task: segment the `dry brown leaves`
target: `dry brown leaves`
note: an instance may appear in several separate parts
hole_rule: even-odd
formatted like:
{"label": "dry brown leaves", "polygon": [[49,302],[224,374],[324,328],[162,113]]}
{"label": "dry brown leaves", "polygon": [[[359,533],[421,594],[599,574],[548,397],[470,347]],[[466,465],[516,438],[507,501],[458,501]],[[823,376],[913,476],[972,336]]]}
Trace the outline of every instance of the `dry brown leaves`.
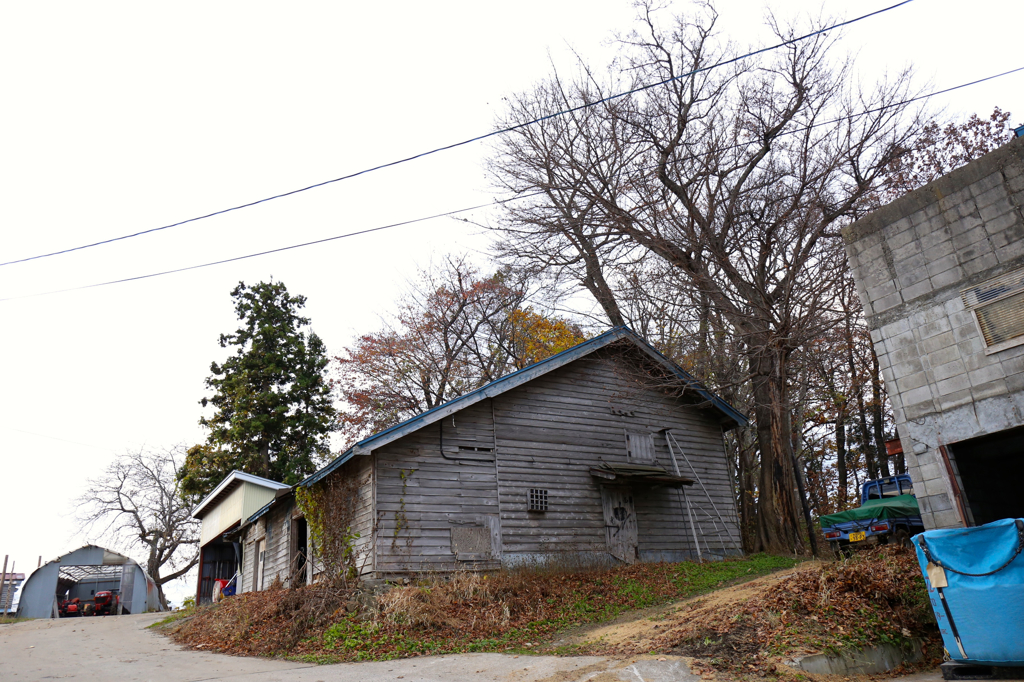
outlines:
{"label": "dry brown leaves", "polygon": [[691,619],[685,613],[662,634],[639,649],[627,645],[618,647],[615,653],[631,654],[657,652],[673,653],[705,659],[715,668],[763,672],[782,656],[862,647],[882,643],[905,644],[912,638],[934,641],[936,632],[918,563],[912,552],[896,548],[882,547],[841,562],[819,564],[781,579],[741,604],[729,604],[710,609],[697,601]]}

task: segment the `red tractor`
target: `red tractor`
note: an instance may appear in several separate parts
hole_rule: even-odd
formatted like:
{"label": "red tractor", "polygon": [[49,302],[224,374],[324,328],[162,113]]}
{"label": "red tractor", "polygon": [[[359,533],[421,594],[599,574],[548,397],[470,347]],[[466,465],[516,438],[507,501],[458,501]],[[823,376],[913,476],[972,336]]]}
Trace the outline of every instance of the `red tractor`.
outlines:
{"label": "red tractor", "polygon": [[59,612],[61,617],[79,617],[83,615],[83,606],[79,598],[76,598],[59,602]]}
{"label": "red tractor", "polygon": [[117,613],[119,601],[119,595],[111,591],[100,591],[95,594],[92,615],[112,615]]}

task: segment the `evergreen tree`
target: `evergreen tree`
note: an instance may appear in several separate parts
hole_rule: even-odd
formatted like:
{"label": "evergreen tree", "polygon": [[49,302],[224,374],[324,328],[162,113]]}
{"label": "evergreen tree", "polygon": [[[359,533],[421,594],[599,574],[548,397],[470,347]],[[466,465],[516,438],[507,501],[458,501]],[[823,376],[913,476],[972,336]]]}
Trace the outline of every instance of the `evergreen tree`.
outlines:
{"label": "evergreen tree", "polygon": [[231,292],[240,326],[233,334],[221,334],[220,346],[236,350],[223,364],[213,363],[205,385],[215,393],[199,402],[205,407],[212,404],[216,411],[211,417],[201,417],[200,424],[209,429],[206,443],[190,448],[181,475],[184,494],[198,498],[208,494],[233,468],[293,485],[314,470],[329,455],[329,434],[335,427],[336,411],[332,402],[330,385],[325,374],[328,360],[323,342],[313,331],[303,332],[310,320],[299,315],[307,298],[290,295],[283,283],[271,281],[249,286],[242,282]]}

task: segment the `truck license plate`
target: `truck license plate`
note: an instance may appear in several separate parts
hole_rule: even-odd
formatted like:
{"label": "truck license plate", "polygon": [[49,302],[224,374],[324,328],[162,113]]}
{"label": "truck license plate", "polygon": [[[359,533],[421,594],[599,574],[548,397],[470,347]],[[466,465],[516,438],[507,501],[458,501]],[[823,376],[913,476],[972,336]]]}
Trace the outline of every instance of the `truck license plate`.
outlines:
{"label": "truck license plate", "polygon": [[866,534],[865,530],[860,532],[853,532],[849,534],[849,542],[855,542],[862,541],[866,539]]}

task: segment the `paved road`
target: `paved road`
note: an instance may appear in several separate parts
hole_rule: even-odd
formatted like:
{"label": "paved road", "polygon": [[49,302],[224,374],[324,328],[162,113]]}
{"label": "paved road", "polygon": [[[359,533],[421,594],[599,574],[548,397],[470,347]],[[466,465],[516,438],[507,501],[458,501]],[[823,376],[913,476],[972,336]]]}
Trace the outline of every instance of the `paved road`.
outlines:
{"label": "paved road", "polygon": [[254,682],[368,682],[402,680],[406,682],[596,682],[694,682],[698,680],[680,659],[659,660],[651,657],[621,661],[600,657],[513,656],[496,654],[478,654],[408,659],[398,661],[318,666],[282,661],[184,650],[146,627],[162,617],[157,613],[130,616],[40,620],[0,626],[0,679],[7,682],[67,679],[77,682],[194,682],[218,680]]}

